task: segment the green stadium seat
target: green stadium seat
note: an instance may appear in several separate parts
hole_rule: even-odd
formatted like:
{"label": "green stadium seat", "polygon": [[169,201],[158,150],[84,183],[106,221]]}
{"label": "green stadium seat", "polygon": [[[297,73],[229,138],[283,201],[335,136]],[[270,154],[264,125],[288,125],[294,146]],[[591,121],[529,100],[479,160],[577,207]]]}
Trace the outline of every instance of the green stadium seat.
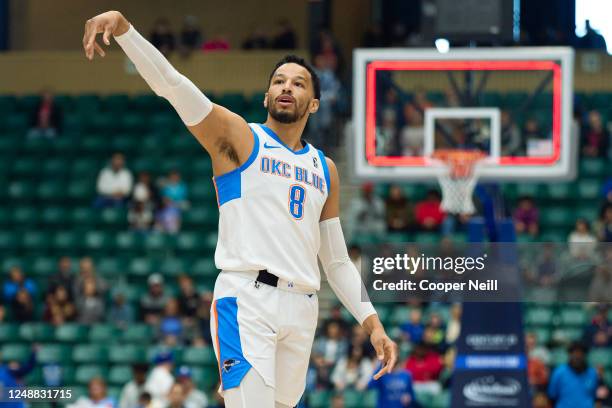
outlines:
{"label": "green stadium seat", "polygon": [[147,277],[149,275],[154,272],[153,262],[150,258],[144,257],[136,257],[131,260],[128,267],[128,273],[132,275],[143,277]]}
{"label": "green stadium seat", "polygon": [[587,323],[588,317],[586,311],[582,309],[572,308],[563,308],[560,312],[560,319],[561,325],[566,326],[583,326]]}
{"label": "green stadium seat", "polygon": [[100,217],[100,213],[92,208],[88,207],[77,207],[72,210],[70,215],[71,223],[75,226],[77,226],[87,230],[93,229],[95,224],[96,226]]}
{"label": "green stadium seat", "polygon": [[53,227],[58,227],[66,225],[68,222],[68,211],[63,207],[57,207],[46,207],[42,209],[41,214],[41,221],[46,225]]}
{"label": "green stadium seat", "polygon": [[101,212],[100,222],[103,227],[115,227],[122,228],[127,226],[127,209],[108,208],[104,208]]}
{"label": "green stadium seat", "polygon": [[217,98],[217,100],[215,103],[225,107],[238,114],[242,114],[246,108],[246,102],[243,94],[239,93],[226,93]]}
{"label": "green stadium seat", "polygon": [[[36,276],[47,277],[47,278],[56,272],[56,266],[57,262],[54,257],[49,257],[45,256],[43,257],[38,257],[33,259],[30,265],[29,271]],[[49,241],[49,245],[51,245],[50,237],[48,237]]]}
{"label": "green stadium seat", "polygon": [[193,251],[201,247],[202,242],[204,238],[202,234],[198,234],[194,232],[180,232],[177,237],[177,249],[184,251]]}
{"label": "green stadium seat", "polygon": [[564,201],[576,199],[575,195],[577,194],[572,184],[568,183],[551,183],[546,186],[547,194],[547,198],[552,201]]}
{"label": "green stadium seat", "polygon": [[29,228],[38,223],[39,216],[39,212],[37,208],[32,206],[24,206],[26,205],[17,207],[13,211],[13,223],[17,225],[14,226],[24,227],[24,226]]}
{"label": "green stadium seat", "polygon": [[[192,199],[196,204],[201,205],[207,203],[216,203],[216,194],[214,185],[212,181],[201,181],[196,183],[191,186],[189,192]],[[202,174],[202,178],[206,177],[206,174]]]}
{"label": "green stadium seat", "polygon": [[391,321],[394,325],[398,325],[398,326],[409,321],[409,318],[411,310],[410,308],[402,305],[398,305],[400,306],[395,307],[391,315]]}
{"label": "green stadium seat", "polygon": [[308,406],[312,408],[326,408],[330,406],[331,392],[326,390],[316,390],[318,391],[313,391],[309,393],[307,398],[308,402]]}
{"label": "green stadium seat", "polygon": [[264,123],[267,117],[267,112],[264,107],[258,106],[258,107],[252,108],[248,110],[244,113],[244,117],[247,122],[252,123]]}
{"label": "green stadium seat", "polygon": [[581,200],[594,200],[599,198],[601,191],[601,184],[599,180],[589,179],[582,179],[578,181],[577,190],[578,188],[578,195]]}
{"label": "green stadium seat", "polygon": [[[205,154],[203,148],[197,141],[194,137],[189,134],[178,133],[171,136],[167,142],[168,147],[173,154],[182,158],[186,155],[196,155]],[[187,173],[184,170],[183,173]]]}
{"label": "green stadium seat", "polygon": [[124,112],[128,110],[129,98],[127,94],[113,94],[109,95],[101,100],[102,105],[105,111],[115,114],[119,114]]}
{"label": "green stadium seat", "polygon": [[200,258],[196,260],[192,266],[191,270],[191,274],[197,277],[203,277],[214,278],[218,275],[219,271],[217,269],[215,265],[214,258],[211,257],[207,258]]}
{"label": "green stadium seat", "polygon": [[137,133],[145,133],[148,127],[148,118],[138,113],[127,113],[122,116],[120,126],[121,124],[121,128],[124,132]]}
{"label": "green stadium seat", "polygon": [[111,142],[112,150],[115,151],[121,152],[127,156],[132,156],[136,154],[139,148],[140,142],[139,138],[134,137],[133,138],[131,134],[124,133],[118,134],[113,138]]}
{"label": "green stadium seat", "polygon": [[67,370],[63,370],[65,376],[68,371],[70,377],[72,380],[66,383],[69,385],[65,386],[72,391],[73,399],[75,401],[82,397],[88,397],[88,387],[84,385],[74,384],[74,367],[68,367]]}
{"label": "green stadium seat", "polygon": [[[129,364],[146,361],[146,356],[145,351],[142,345],[134,344],[122,344],[124,343],[109,347],[109,354],[108,352],[109,362],[116,364]],[[149,342],[150,338],[139,339],[139,341],[145,344]]]}
{"label": "green stadium seat", "polygon": [[75,363],[84,364],[99,364],[107,362],[107,352],[105,347],[101,345],[97,344],[78,344],[73,347],[72,353],[72,358]]}
{"label": "green stadium seat", "polygon": [[67,188],[67,196],[70,201],[74,203],[88,203],[92,202],[95,196],[95,180],[78,180],[70,182]]}
{"label": "green stadium seat", "polygon": [[99,323],[99,324],[92,325],[89,331],[89,342],[94,343],[107,344],[117,339],[118,334],[118,330],[114,325],[110,324]]}
{"label": "green stadium seat", "polygon": [[540,213],[541,222],[542,226],[559,227],[566,227],[574,225],[575,221],[575,213],[572,207],[567,207],[557,206],[555,207],[547,207],[543,209]]}
{"label": "green stadium seat", "polygon": [[42,364],[60,363],[65,364],[71,362],[72,356],[70,347],[66,345],[60,344],[51,344],[47,343],[41,345],[37,353],[37,361]]}
{"label": "green stadium seat", "polygon": [[551,358],[550,362],[552,366],[558,366],[558,365],[567,363],[568,359],[568,353],[565,347],[557,347],[552,349],[550,354]]}
{"label": "green stadium seat", "polygon": [[[12,214],[9,208],[0,206],[0,230],[7,228],[11,224],[12,218]],[[2,188],[0,185],[0,189]]]}
{"label": "green stadium seat", "polygon": [[74,323],[65,323],[56,327],[55,336],[56,340],[61,342],[80,343],[84,343],[88,336],[88,330],[86,326]]}
{"label": "green stadium seat", "polygon": [[433,400],[434,396],[432,392],[431,391],[415,390],[415,397],[416,401],[421,405],[419,406],[427,407],[431,407],[433,404]]}
{"label": "green stadium seat", "polygon": [[53,202],[55,203],[60,202],[66,199],[66,186],[63,182],[59,181],[45,181],[47,182],[42,182],[37,186],[36,193],[37,198],[41,201],[47,203]]}
{"label": "green stadium seat", "polygon": [[[53,147],[53,141],[51,140],[38,138],[36,139],[28,139],[23,142],[22,148],[24,156],[30,157],[31,158],[35,157],[40,159],[47,158],[48,153]],[[42,161],[39,166],[36,167],[36,176],[40,175],[42,171]]]}
{"label": "green stadium seat", "polygon": [[34,198],[34,186],[31,182],[21,181],[15,181],[10,183],[8,187],[8,196],[10,201],[17,202],[32,202]]}
{"label": "green stadium seat", "polygon": [[33,252],[44,252],[49,248],[50,244],[50,233],[33,230],[28,230],[30,231],[25,231],[21,237],[20,248],[26,253],[30,254]]}
{"label": "green stadium seat", "polygon": [[27,157],[22,158],[15,158],[12,165],[11,174],[16,177],[23,178],[29,178],[36,177],[39,173],[41,169],[41,164],[40,160],[33,158]]}
{"label": "green stadium seat", "polygon": [[606,170],[607,168],[606,160],[598,158],[581,158],[579,164],[580,168],[579,173],[581,177],[605,177],[607,172]]}
{"label": "green stadium seat", "polygon": [[202,367],[196,367],[192,368],[192,378],[195,384],[200,388],[206,392],[212,391],[216,393],[216,387],[219,382],[219,375],[218,366],[214,366]]}
{"label": "green stadium seat", "polygon": [[161,232],[152,232],[144,237],[144,246],[146,250],[153,251],[162,251],[165,249],[169,249],[170,245],[172,241],[167,235]]}
{"label": "green stadium seat", "polygon": [[551,339],[553,335],[552,331],[547,327],[526,327],[526,332],[533,332],[536,337],[538,341],[538,343],[543,344],[547,344]]}
{"label": "green stadium seat", "polygon": [[25,133],[27,130],[30,122],[27,114],[21,113],[13,113],[5,118],[4,123],[4,127],[7,131],[12,132],[21,132]]}
{"label": "green stadium seat", "polygon": [[6,362],[9,361],[17,361],[22,362],[26,360],[30,357],[31,353],[31,346],[27,344],[19,343],[4,343],[1,348],[0,355],[2,356],[2,360]]}
{"label": "green stadium seat", "polygon": [[10,253],[14,251],[17,247],[18,241],[17,242],[18,237],[17,233],[9,231],[4,231],[0,230],[0,250],[6,253]]}
{"label": "green stadium seat", "polygon": [[19,332],[20,337],[23,341],[32,342],[44,342],[53,341],[54,337],[54,328],[50,324],[39,322],[25,322],[20,325]]}
{"label": "green stadium seat", "polygon": [[553,331],[552,336],[552,340],[557,341],[555,342],[567,344],[571,342],[579,340],[582,336],[582,328],[558,328]]}
{"label": "green stadium seat", "polygon": [[591,204],[587,205],[581,205],[574,209],[574,217],[575,219],[579,218],[583,218],[590,222],[594,221],[598,218],[599,214],[599,208]]}
{"label": "green stadium seat", "polygon": [[441,393],[432,395],[431,403],[430,407],[433,408],[445,408],[450,406],[450,392],[448,391],[442,391]]}
{"label": "green stadium seat", "polygon": [[439,234],[438,233],[418,232],[420,233],[416,233],[414,238],[415,242],[419,243],[420,244],[434,244],[439,242],[441,238]]}
{"label": "green stadium seat", "polygon": [[89,250],[94,251],[107,251],[111,248],[112,242],[111,235],[104,231],[89,231],[85,233],[84,240],[84,247]]}
{"label": "green stadium seat", "polygon": [[254,92],[248,100],[248,104],[250,109],[256,109],[258,108],[264,110],[263,103],[265,96],[265,92]]}
{"label": "green stadium seat", "polygon": [[147,343],[151,339],[153,332],[152,327],[146,324],[142,323],[137,323],[129,326],[123,331],[122,341],[130,343]]}
{"label": "green stadium seat", "polygon": [[136,251],[142,248],[143,242],[142,237],[138,234],[132,231],[122,231],[117,234],[115,238],[115,244],[118,250],[119,250],[123,253],[127,253],[129,251]]}
{"label": "green stadium seat", "polygon": [[[15,257],[5,257],[0,261],[1,263],[1,271],[7,273],[10,268],[14,266],[19,266],[23,268],[25,263],[21,258]],[[2,232],[0,230],[0,237],[2,236]],[[0,249],[2,249],[1,245]]]}
{"label": "green stadium seat", "polygon": [[184,349],[182,353],[182,363],[189,365],[216,365],[217,364],[215,355],[212,347],[189,347]]}
{"label": "green stadium seat", "polygon": [[54,235],[52,239],[52,247],[59,252],[64,253],[68,252],[73,253],[78,250],[81,246],[82,235],[72,231],[57,231]]}
{"label": "green stadium seat", "polygon": [[20,337],[19,330],[19,325],[15,323],[0,323],[0,343],[4,344],[7,343],[15,342],[19,341]]}
{"label": "green stadium seat", "polygon": [[[210,159],[206,157],[202,157],[197,159],[192,162],[191,167],[191,173],[197,177],[212,176],[212,165]],[[213,189],[212,182],[202,179],[201,183],[197,183]],[[189,186],[192,188],[195,186]]]}
{"label": "green stadium seat", "polygon": [[347,390],[343,392],[344,402],[344,406],[347,408],[360,408],[362,400],[362,393],[358,391],[354,390]]}
{"label": "green stadium seat", "polygon": [[73,161],[71,167],[70,171],[73,176],[73,182],[79,181],[83,183],[83,182],[87,182],[88,185],[95,185],[95,179],[102,168],[103,164],[99,162],[99,160],[86,159],[78,158]]}
{"label": "green stadium seat", "polygon": [[167,258],[162,261],[160,265],[160,272],[165,276],[177,276],[184,273],[189,270],[188,261],[182,258],[171,257],[173,258]]}
{"label": "green stadium seat", "polygon": [[161,98],[154,94],[151,93],[147,94],[141,94],[137,95],[131,99],[130,104],[134,111],[145,112],[151,112],[157,110],[163,109],[164,106],[162,98]]}
{"label": "green stadium seat", "polygon": [[77,383],[87,385],[94,377],[100,377],[104,379],[107,377],[107,373],[108,371],[106,367],[102,365],[90,364],[81,365],[76,368],[75,375],[75,380]]}
{"label": "green stadium seat", "polygon": [[172,131],[180,128],[180,118],[174,113],[159,113],[150,117],[150,129],[158,131]]}
{"label": "green stadium seat", "polygon": [[607,369],[612,367],[612,348],[594,348],[589,351],[588,360],[591,366],[596,366],[603,365]]}
{"label": "green stadium seat", "polygon": [[123,386],[133,378],[131,366],[127,365],[116,365],[111,367],[108,376],[108,381],[110,384],[119,385]]}
{"label": "green stadium seat", "polygon": [[183,223],[186,228],[198,229],[206,227],[214,227],[218,222],[218,208],[212,208],[209,206],[195,206],[183,213]]}

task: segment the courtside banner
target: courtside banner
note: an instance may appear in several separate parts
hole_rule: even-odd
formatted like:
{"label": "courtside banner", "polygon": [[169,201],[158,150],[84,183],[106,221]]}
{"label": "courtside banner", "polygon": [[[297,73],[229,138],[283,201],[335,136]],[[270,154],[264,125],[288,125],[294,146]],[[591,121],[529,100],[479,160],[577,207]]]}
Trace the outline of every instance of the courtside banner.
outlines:
{"label": "courtside banner", "polygon": [[444,302],[612,302],[612,244],[608,243],[524,243],[458,243],[444,241],[438,244],[404,243],[386,243],[364,246],[359,262],[364,285],[361,296],[374,302],[438,301]]}

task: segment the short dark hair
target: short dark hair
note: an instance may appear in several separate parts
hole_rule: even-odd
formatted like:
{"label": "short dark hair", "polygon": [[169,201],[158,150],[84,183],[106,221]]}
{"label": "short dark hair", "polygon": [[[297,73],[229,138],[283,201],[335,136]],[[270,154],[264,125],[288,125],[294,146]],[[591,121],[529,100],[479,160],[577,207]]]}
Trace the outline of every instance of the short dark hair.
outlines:
{"label": "short dark hair", "polygon": [[319,77],[314,69],[305,59],[295,55],[291,54],[281,59],[275,66],[270,75],[268,83],[270,84],[271,80],[275,73],[278,68],[285,64],[292,63],[298,64],[306,69],[310,74],[312,81],[314,91],[315,99],[320,99],[321,96],[320,83]]}

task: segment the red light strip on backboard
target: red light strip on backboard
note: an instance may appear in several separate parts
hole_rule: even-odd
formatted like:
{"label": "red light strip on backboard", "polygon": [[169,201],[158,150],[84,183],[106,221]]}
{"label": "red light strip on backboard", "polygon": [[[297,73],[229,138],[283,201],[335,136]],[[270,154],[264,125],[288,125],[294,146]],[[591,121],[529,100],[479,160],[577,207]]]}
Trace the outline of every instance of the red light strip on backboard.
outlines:
{"label": "red light strip on backboard", "polygon": [[500,157],[499,165],[540,165],[553,164],[559,160],[561,145],[561,94],[562,90],[561,73],[561,68],[558,63],[551,61],[528,60],[524,61],[503,60],[495,61],[461,61],[374,61],[368,64],[366,72],[366,159],[370,165],[379,166],[422,166],[426,164],[424,156],[376,156],[376,70],[388,70],[392,71],[403,70],[407,71],[412,70],[446,71],[451,70],[480,70],[503,71],[526,70],[524,71],[546,70],[553,70],[553,126],[552,133],[553,151],[550,157],[526,157],[514,156]]}

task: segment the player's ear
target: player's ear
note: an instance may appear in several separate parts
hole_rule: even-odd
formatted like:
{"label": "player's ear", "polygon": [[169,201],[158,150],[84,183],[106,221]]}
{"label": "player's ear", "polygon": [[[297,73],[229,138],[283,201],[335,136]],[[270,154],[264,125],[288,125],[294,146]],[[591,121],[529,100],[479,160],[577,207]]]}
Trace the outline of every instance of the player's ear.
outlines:
{"label": "player's ear", "polygon": [[309,113],[311,114],[315,113],[318,111],[320,104],[320,103],[319,99],[314,99],[310,101]]}
{"label": "player's ear", "polygon": [[266,92],[264,97],[263,104],[266,109],[268,106],[268,93]]}

